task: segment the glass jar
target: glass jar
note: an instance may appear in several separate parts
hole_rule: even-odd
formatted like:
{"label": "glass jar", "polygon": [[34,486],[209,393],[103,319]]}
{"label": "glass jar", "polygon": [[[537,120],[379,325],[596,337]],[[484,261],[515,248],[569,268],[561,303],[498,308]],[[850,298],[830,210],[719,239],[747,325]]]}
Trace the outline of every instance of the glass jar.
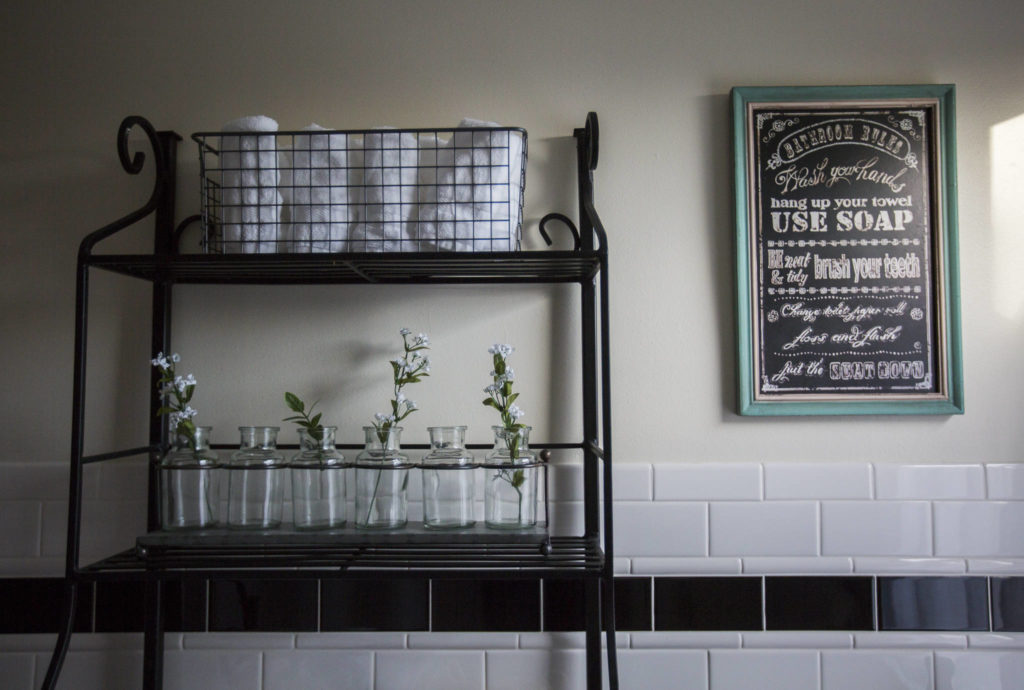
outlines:
{"label": "glass jar", "polygon": [[408,456],[401,453],[400,446],[401,427],[395,427],[379,432],[372,426],[363,427],[365,435],[365,449],[356,457],[355,468],[356,495],[355,502],[355,523],[357,528],[376,529],[395,529],[403,527],[407,522],[407,511],[408,507],[407,488],[410,465]]}
{"label": "glass jar", "polygon": [[177,435],[174,446],[160,461],[160,513],[161,525],[164,530],[194,530],[214,527],[218,523],[219,509],[219,463],[217,453],[210,449],[211,426],[196,427],[195,436]]}
{"label": "glass jar", "polygon": [[271,529],[279,527],[282,519],[283,501],[283,482],[286,465],[283,455],[277,450],[276,441],[279,426],[244,426],[239,428],[241,436],[240,450],[234,452],[228,467],[228,527],[240,529]]}
{"label": "glass jar", "polygon": [[290,469],[294,528],[298,530],[330,529],[343,527],[346,521],[346,465],[343,457],[335,448],[336,426],[325,426],[320,429],[319,439],[307,429],[299,429],[300,449],[290,460]]}
{"label": "glass jar", "polygon": [[432,449],[423,457],[421,467],[423,495],[424,526],[431,529],[461,529],[475,525],[474,510],[476,464],[473,455],[465,446],[466,426],[428,427]]}
{"label": "glass jar", "polygon": [[537,496],[538,474],[541,470],[535,451],[529,450],[528,439],[531,427],[525,427],[516,432],[508,431],[500,426],[492,426],[495,436],[495,447],[486,455],[485,498],[485,523],[488,528],[501,529],[521,529],[533,527],[537,522]]}

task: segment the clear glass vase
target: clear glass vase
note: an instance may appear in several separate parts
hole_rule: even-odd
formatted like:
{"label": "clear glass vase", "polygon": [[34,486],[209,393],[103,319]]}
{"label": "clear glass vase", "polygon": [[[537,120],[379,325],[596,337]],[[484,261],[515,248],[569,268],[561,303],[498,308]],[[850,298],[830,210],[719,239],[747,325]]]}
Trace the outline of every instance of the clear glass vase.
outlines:
{"label": "clear glass vase", "polygon": [[283,499],[283,483],[286,464],[283,456],[276,448],[278,426],[239,426],[241,437],[240,449],[234,453],[227,468],[228,480],[228,527],[239,529],[273,529],[279,527],[282,521]]}
{"label": "clear glass vase", "polygon": [[194,438],[178,434],[174,446],[160,461],[160,516],[162,528],[166,530],[195,530],[215,527],[219,518],[219,463],[217,453],[210,449],[211,426],[197,427]]}
{"label": "clear glass vase", "polygon": [[321,438],[316,438],[307,429],[299,429],[300,449],[290,460],[290,469],[294,528],[298,530],[332,529],[343,527],[346,522],[346,464],[343,457],[335,448],[336,426],[321,427]]}
{"label": "clear glass vase", "polygon": [[429,427],[431,450],[423,457],[421,467],[423,494],[424,526],[431,529],[463,529],[474,525],[475,474],[477,466],[473,454],[465,448],[466,426],[449,427]]}
{"label": "clear glass vase", "polygon": [[397,529],[406,525],[408,508],[407,489],[410,465],[408,456],[401,453],[400,446],[401,427],[395,427],[379,432],[372,426],[363,427],[365,435],[365,449],[356,457],[355,468],[356,495],[355,500],[355,523],[357,528],[374,529]]}
{"label": "clear glass vase", "polygon": [[486,527],[497,529],[521,529],[533,527],[537,522],[537,497],[538,475],[541,469],[535,452],[529,449],[528,440],[531,427],[526,427],[516,432],[507,431],[502,426],[492,426],[495,436],[495,447],[486,455],[485,498],[484,510]]}

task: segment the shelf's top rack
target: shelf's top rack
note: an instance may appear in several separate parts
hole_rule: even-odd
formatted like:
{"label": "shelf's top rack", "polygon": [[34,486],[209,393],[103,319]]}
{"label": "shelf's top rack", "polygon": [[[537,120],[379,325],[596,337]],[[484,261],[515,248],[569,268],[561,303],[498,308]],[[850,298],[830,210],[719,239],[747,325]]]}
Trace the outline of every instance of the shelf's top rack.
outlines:
{"label": "shelf's top rack", "polygon": [[543,250],[487,253],[263,254],[218,255],[214,254],[150,255],[90,255],[86,261],[88,265],[155,282],[210,284],[272,284],[445,283],[536,283],[579,282],[593,278],[599,269],[600,257],[592,252]]}

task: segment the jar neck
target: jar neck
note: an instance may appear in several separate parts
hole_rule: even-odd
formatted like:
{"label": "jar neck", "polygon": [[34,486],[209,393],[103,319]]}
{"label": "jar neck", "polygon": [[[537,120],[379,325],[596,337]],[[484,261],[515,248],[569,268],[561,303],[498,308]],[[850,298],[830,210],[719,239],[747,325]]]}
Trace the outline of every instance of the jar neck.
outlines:
{"label": "jar neck", "polygon": [[324,426],[319,430],[321,438],[315,438],[314,434],[306,429],[299,429],[300,449],[304,451],[331,451],[335,450],[335,442],[337,426]]}
{"label": "jar neck", "polygon": [[465,436],[467,427],[463,426],[455,426],[453,427],[428,427],[428,431],[432,450],[461,450],[465,449]]}
{"label": "jar neck", "polygon": [[212,431],[212,426],[196,426],[194,435],[178,434],[175,439],[175,447],[180,450],[192,451],[197,453],[210,450],[210,438]]}
{"label": "jar neck", "polygon": [[400,450],[400,438],[403,428],[393,426],[387,429],[382,429],[378,431],[377,427],[369,426],[363,427],[365,438],[365,442],[366,450],[395,451]]}
{"label": "jar neck", "polygon": [[272,426],[259,426],[257,427],[239,427],[241,438],[239,447],[243,450],[255,449],[268,450],[276,450],[277,436],[280,427]]}
{"label": "jar neck", "polygon": [[506,450],[511,449],[513,445],[520,451],[528,449],[529,435],[532,427],[527,426],[517,431],[510,431],[501,426],[492,426],[495,436],[495,450]]}

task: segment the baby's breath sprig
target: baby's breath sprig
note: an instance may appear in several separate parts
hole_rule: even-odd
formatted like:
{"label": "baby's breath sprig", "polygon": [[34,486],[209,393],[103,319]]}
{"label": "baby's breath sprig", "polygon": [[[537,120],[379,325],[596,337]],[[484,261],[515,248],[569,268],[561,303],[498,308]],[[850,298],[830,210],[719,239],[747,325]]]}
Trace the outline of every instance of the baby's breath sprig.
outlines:
{"label": "baby's breath sprig", "polygon": [[157,416],[164,415],[168,416],[170,425],[177,435],[187,437],[191,446],[195,446],[196,427],[193,420],[198,412],[189,404],[193,396],[197,382],[192,373],[182,376],[176,374],[175,365],[180,362],[180,356],[176,353],[167,355],[161,352],[151,362],[153,366],[159,369],[161,376],[156,385],[164,404],[157,411]]}
{"label": "baby's breath sprig", "polygon": [[[515,402],[520,394],[513,392],[512,388],[516,373],[507,363],[507,359],[515,348],[508,344],[495,344],[487,350],[493,357],[492,383],[483,390],[489,395],[482,403],[497,410],[500,415],[511,459],[514,463],[519,455],[521,432],[526,426],[518,421],[525,414]],[[511,469],[499,468],[496,473],[496,477],[508,482],[519,496],[519,507],[522,512],[522,492],[520,488],[526,480],[524,469]]]}
{"label": "baby's breath sprig", "polygon": [[429,349],[429,338],[424,332],[411,337],[411,331],[407,328],[403,328],[399,331],[403,341],[403,355],[390,361],[393,371],[393,398],[390,402],[391,413],[375,413],[373,425],[376,429],[378,438],[382,444],[386,443],[389,431],[418,408],[416,402],[406,397],[403,388],[407,385],[420,382],[424,378],[429,376],[430,368],[430,358],[420,354]]}

